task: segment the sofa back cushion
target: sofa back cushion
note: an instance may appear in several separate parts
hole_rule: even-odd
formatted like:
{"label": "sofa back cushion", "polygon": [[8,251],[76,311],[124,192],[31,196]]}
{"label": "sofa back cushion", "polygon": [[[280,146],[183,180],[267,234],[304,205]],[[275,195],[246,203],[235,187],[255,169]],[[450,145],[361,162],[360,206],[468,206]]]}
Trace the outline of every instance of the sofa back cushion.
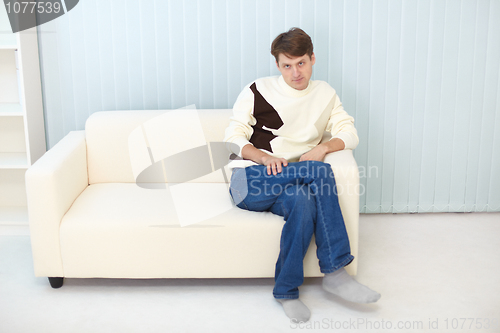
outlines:
{"label": "sofa back cushion", "polygon": [[205,109],[201,110],[185,109],[172,110],[108,111],[95,112],[87,119],[85,128],[86,134],[89,178],[89,184],[114,182],[139,183],[149,183],[214,182],[227,182],[230,176],[224,166],[228,161],[229,153],[222,142],[225,130],[232,115],[232,109]]}

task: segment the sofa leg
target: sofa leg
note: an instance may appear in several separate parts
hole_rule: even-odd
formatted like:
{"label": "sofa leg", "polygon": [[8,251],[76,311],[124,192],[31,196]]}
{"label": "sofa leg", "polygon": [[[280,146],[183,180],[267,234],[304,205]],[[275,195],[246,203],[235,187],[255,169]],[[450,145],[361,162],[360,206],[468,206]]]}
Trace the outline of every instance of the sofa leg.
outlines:
{"label": "sofa leg", "polygon": [[62,287],[64,279],[63,277],[48,277],[49,281],[50,284],[52,288],[58,288]]}

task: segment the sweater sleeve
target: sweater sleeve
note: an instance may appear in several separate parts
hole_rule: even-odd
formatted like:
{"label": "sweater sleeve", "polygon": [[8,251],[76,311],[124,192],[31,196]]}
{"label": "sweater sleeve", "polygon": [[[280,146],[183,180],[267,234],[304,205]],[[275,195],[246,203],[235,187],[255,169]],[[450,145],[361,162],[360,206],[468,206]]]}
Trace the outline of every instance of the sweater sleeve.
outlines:
{"label": "sweater sleeve", "polygon": [[253,93],[250,88],[250,83],[243,90],[238,97],[233,107],[233,115],[230,119],[230,123],[225,132],[224,141],[228,150],[241,157],[241,151],[244,146],[251,143],[249,141],[253,133],[253,129],[251,126],[256,124],[256,120],[253,115],[254,97]]}
{"label": "sweater sleeve", "polygon": [[355,149],[359,142],[356,128],[354,126],[354,118],[348,115],[348,113],[344,110],[339,98],[335,92],[334,99],[334,103],[329,120],[327,126],[325,130],[331,132],[332,138],[338,138],[342,140],[345,144],[345,149]]}

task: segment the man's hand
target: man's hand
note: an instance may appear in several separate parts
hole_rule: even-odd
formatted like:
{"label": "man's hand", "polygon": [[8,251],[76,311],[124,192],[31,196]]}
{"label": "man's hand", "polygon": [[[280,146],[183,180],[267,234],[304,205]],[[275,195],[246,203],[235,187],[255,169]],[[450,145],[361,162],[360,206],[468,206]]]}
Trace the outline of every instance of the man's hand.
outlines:
{"label": "man's hand", "polygon": [[317,161],[323,161],[328,151],[326,146],[320,144],[308,152],[304,154],[300,157],[299,161],[306,161],[310,160]]}
{"label": "man's hand", "polygon": [[308,152],[304,154],[300,157],[299,161],[304,161],[311,160],[318,161],[322,162],[325,158],[326,154],[344,149],[345,145],[344,141],[338,138],[335,138],[323,143],[318,145]]}
{"label": "man's hand", "polygon": [[269,155],[262,157],[262,164],[266,166],[267,166],[267,171],[268,175],[271,175],[271,172],[275,175],[282,172],[282,165],[286,167],[288,165],[288,161],[286,159],[282,158],[274,157]]}
{"label": "man's hand", "polygon": [[267,171],[268,175],[274,174],[275,175],[282,172],[282,165],[287,167],[288,163],[287,159],[274,157],[261,151],[253,146],[252,144],[246,144],[242,149],[242,157],[253,161],[260,164],[267,166]]}

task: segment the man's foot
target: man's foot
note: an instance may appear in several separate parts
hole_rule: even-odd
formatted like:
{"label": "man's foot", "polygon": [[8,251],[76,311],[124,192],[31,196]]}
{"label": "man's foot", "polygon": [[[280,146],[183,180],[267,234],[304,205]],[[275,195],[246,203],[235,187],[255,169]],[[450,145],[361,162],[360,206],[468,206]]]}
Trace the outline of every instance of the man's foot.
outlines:
{"label": "man's foot", "polygon": [[298,299],[275,299],[281,303],[287,316],[295,322],[307,322],[311,315],[311,313],[307,306]]}
{"label": "man's foot", "polygon": [[352,278],[347,272],[344,267],[334,272],[326,274],[323,279],[323,289],[329,292],[339,296],[349,301],[359,303],[370,303],[378,301],[381,296],[380,294],[361,284]]}

